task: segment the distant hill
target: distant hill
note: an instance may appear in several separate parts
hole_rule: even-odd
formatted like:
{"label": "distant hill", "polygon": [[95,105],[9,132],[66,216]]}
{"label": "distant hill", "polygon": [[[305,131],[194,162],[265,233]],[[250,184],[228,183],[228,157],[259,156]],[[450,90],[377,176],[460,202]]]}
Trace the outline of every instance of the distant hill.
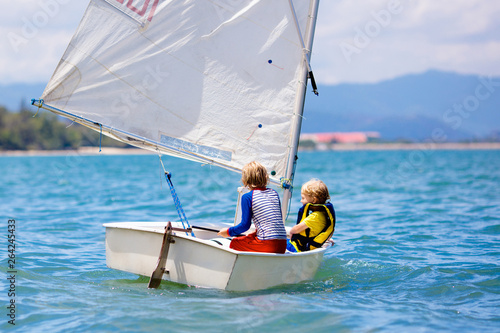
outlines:
{"label": "distant hill", "polygon": [[495,78],[490,83],[488,78],[482,81],[479,77],[434,71],[430,71],[425,73],[405,76],[375,84],[343,84],[319,87],[319,96],[309,93],[307,97],[302,130],[304,133],[342,131],[379,131],[383,139],[391,140],[402,138],[420,141],[430,139],[434,130],[441,129],[450,141],[489,137],[500,130],[500,78]]}
{"label": "distant hill", "polygon": [[[492,82],[486,84],[477,76],[435,71],[420,74],[408,75],[374,84],[355,84],[319,85],[319,97],[309,92],[307,93],[302,133],[342,131],[376,131],[381,133],[382,139],[387,140],[405,139],[416,141],[431,139],[434,131],[439,130],[451,141],[482,139],[500,133],[500,78],[494,78]],[[12,111],[19,110],[22,104],[29,105],[31,98],[39,98],[45,87],[45,83],[39,84],[17,84],[0,87],[0,104]]]}

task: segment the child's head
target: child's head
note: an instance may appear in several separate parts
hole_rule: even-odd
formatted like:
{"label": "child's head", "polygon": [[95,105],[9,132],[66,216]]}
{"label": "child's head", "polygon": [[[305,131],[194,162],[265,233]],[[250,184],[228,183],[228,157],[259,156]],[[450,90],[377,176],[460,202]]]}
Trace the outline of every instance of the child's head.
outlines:
{"label": "child's head", "polygon": [[324,204],[330,198],[328,189],[326,185],[320,180],[316,179],[312,179],[304,184],[301,189],[301,203],[304,204],[310,203],[317,204]]}
{"label": "child's head", "polygon": [[241,180],[243,185],[251,189],[260,188],[265,188],[269,181],[269,177],[266,168],[258,162],[254,161],[245,165],[242,170],[242,176]]}

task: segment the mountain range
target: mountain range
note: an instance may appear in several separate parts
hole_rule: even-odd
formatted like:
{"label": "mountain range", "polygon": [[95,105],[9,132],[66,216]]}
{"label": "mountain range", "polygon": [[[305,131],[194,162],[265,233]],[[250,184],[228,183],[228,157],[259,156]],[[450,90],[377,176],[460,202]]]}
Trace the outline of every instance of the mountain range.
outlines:
{"label": "mountain range", "polygon": [[[423,73],[402,76],[394,79],[371,84],[354,84],[318,85],[319,97],[308,91],[302,128],[302,133],[369,131],[379,132],[382,140],[391,140],[404,139],[414,141],[432,140],[447,141],[469,140],[498,137],[500,130],[500,77],[483,77],[436,71],[430,71]],[[31,98],[39,98],[46,84],[16,84],[0,86],[0,105],[12,111],[28,106]]]}
{"label": "mountain range", "polygon": [[430,71],[423,73],[404,76],[373,84],[343,84],[319,87],[319,96],[307,93],[302,132],[363,131],[375,131],[380,133],[382,139],[393,140],[404,138],[416,141],[444,138],[448,141],[469,140],[491,137],[497,137],[500,129],[500,77],[483,77],[436,71]]}

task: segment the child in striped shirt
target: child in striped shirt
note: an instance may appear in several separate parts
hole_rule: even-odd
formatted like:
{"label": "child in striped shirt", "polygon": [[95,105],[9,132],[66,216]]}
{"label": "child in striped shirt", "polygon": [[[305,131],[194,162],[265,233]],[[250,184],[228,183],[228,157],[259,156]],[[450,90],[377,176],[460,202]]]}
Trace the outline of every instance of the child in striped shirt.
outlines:
{"label": "child in striped shirt", "polygon": [[242,171],[242,181],[243,185],[249,188],[250,192],[244,194],[241,199],[242,219],[240,223],[233,227],[221,229],[217,235],[224,237],[234,236],[249,230],[252,220],[257,230],[249,235],[233,238],[230,244],[230,248],[240,251],[280,253],[285,253],[287,244],[286,233],[282,217],[280,199],[278,193],[274,190],[266,187],[269,181],[269,177],[266,168],[258,162],[254,161],[245,165]]}

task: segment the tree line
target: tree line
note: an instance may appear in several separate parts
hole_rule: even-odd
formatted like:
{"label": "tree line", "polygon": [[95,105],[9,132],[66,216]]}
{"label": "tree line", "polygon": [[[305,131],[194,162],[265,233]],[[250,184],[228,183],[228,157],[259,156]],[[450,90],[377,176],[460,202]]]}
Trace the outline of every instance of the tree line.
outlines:
{"label": "tree line", "polygon": [[[38,112],[23,108],[18,112],[10,112],[4,107],[0,107],[0,150],[58,150],[75,149],[85,146],[98,146],[100,134],[90,129],[76,123],[72,123],[53,114],[42,110]],[[102,135],[102,146],[127,147],[127,145]]]}

